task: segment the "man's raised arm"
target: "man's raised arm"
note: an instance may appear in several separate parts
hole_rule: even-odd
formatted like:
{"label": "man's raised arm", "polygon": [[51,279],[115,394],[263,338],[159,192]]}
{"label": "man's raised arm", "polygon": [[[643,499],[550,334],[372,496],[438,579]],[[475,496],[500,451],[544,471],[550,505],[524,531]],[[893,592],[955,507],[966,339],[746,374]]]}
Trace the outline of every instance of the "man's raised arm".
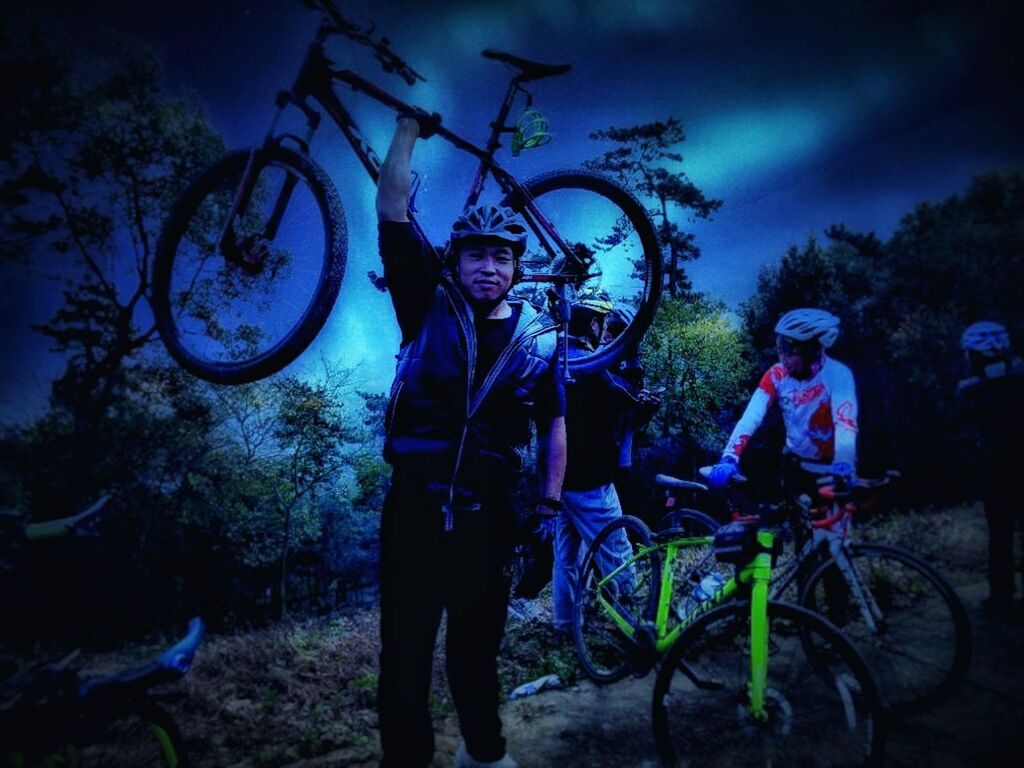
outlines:
{"label": "man's raised arm", "polygon": [[420,131],[418,121],[411,117],[403,117],[398,121],[395,132],[380,171],[377,188],[376,205],[378,221],[408,222],[407,212],[411,185],[411,158],[414,145]]}

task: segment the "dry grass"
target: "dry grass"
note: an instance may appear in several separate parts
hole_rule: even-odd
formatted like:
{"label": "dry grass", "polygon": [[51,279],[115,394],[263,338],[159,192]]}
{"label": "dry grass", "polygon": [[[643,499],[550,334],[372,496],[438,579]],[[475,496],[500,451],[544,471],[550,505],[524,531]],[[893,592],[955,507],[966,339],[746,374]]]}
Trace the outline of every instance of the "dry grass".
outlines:
{"label": "dry grass", "polygon": [[198,765],[232,765],[275,766],[340,750],[348,752],[354,760],[370,758],[376,750],[377,615],[374,610],[348,616],[290,624],[230,637],[215,637],[204,643],[194,668],[186,680],[186,698],[175,713]]}
{"label": "dry grass", "polygon": [[947,508],[927,507],[921,510],[896,511],[872,516],[856,529],[855,539],[860,541],[890,544],[904,547],[925,559],[954,584],[979,580],[983,576],[987,562],[987,529],[982,505],[974,504]]}
{"label": "dry grass", "polygon": [[[194,765],[248,767],[303,765],[375,765],[379,752],[377,730],[378,611],[374,608],[349,615],[281,624],[276,627],[229,636],[210,636],[200,649],[195,666],[184,682],[173,687],[175,698],[166,704],[183,730]],[[928,559],[955,584],[984,579],[987,539],[983,511],[979,505],[944,509],[877,513],[857,525],[856,539],[904,546]],[[548,673],[557,673],[568,686],[582,677],[573,645],[557,638],[551,629],[550,586],[535,601],[513,604],[498,665],[503,699],[515,686]],[[438,638],[431,703],[436,731],[448,740],[457,739],[457,723],[444,676],[444,625]],[[160,649],[136,647],[91,658],[88,668],[97,673],[136,663]]]}

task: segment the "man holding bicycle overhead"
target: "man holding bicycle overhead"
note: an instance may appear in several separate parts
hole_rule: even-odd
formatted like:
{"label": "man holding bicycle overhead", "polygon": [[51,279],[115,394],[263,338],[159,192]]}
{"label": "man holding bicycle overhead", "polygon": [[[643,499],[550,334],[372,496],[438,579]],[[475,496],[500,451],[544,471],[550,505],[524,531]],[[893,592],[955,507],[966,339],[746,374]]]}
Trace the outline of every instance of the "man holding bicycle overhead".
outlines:
{"label": "man holding bicycle overhead", "polygon": [[401,116],[381,171],[377,195],[381,258],[402,339],[385,425],[385,458],[394,467],[381,521],[381,637],[379,707],[383,767],[427,766],[433,758],[434,740],[428,702],[435,640],[443,609],[447,612],[446,657],[448,679],[463,738],[454,764],[458,768],[478,766],[515,767],[506,753],[498,711],[497,655],[504,628],[509,593],[506,567],[512,552],[515,515],[510,494],[522,468],[532,420],[536,423],[543,467],[538,514],[553,515],[559,505],[565,462],[564,393],[558,371],[555,323],[524,301],[508,300],[508,291],[519,276],[527,231],[521,219],[508,208],[484,205],[467,208],[453,225],[445,266],[438,263],[407,217],[411,157],[416,138],[429,134],[433,118],[418,114]]}
{"label": "man holding bicycle overhead", "polygon": [[738,471],[739,460],[752,435],[760,425],[772,404],[777,402],[781,408],[786,432],[785,453],[788,459],[784,479],[786,487],[793,494],[808,493],[813,499],[817,491],[816,476],[799,467],[800,461],[831,465],[831,474],[849,481],[855,474],[858,409],[853,375],[848,367],[827,355],[826,351],[838,339],[840,319],[825,310],[814,308],[801,308],[785,313],[775,326],[779,362],[765,373],[729,439],[720,461],[712,468],[708,480],[712,487],[722,489]]}
{"label": "man holding bicycle overhead", "polygon": [[1016,520],[1024,530],[1024,514],[1016,497],[1020,494],[1015,487],[1020,437],[1024,429],[1024,362],[1012,351],[1009,334],[1002,324],[981,320],[965,329],[961,341],[971,375],[959,382],[957,396],[965,416],[974,424],[980,439],[979,461],[984,506],[989,530],[989,596],[982,602],[986,613],[996,618],[1007,618],[1014,613],[1012,603],[1015,589],[1014,546],[1014,524]]}
{"label": "man holding bicycle overhead", "polygon": [[[556,521],[552,580],[554,629],[568,637],[572,637],[577,564],[581,542],[589,544],[606,525],[623,513],[613,480],[620,466],[621,417],[628,412],[638,412],[641,418],[649,418],[660,403],[660,398],[636,387],[620,376],[605,370],[594,374],[576,376],[566,387],[566,425],[571,436],[562,496],[563,508]],[[570,359],[593,351],[602,342],[614,305],[604,291],[579,295],[572,305],[568,339]],[[620,529],[604,543],[599,556],[601,572],[608,573],[632,554],[624,529]],[[620,588],[629,589],[633,584],[621,583]]]}

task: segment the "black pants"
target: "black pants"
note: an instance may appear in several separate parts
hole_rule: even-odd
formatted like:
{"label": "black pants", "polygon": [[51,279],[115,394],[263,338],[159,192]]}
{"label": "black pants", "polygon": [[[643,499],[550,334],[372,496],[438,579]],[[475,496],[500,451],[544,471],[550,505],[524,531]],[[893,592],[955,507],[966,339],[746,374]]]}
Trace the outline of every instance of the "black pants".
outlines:
{"label": "black pants", "polygon": [[1013,489],[994,487],[995,482],[990,481],[984,503],[989,532],[989,571],[988,575],[990,599],[994,605],[1006,605],[1012,600],[1015,590],[1014,542],[1015,536],[1014,528],[1015,522],[1020,524],[1024,531],[1024,512],[1018,500],[1014,500]]}
{"label": "black pants", "polygon": [[455,512],[453,531],[444,531],[444,517],[437,494],[429,493],[425,482],[396,472],[384,504],[381,528],[381,644],[378,701],[383,763],[387,768],[413,768],[430,764],[434,750],[434,737],[428,704],[435,642],[443,609],[447,612],[446,660],[448,682],[468,752],[484,763],[502,758],[506,750],[498,714],[499,696],[497,657],[507,614],[508,588],[505,566],[511,551],[511,509],[507,494],[490,494],[480,509]]}

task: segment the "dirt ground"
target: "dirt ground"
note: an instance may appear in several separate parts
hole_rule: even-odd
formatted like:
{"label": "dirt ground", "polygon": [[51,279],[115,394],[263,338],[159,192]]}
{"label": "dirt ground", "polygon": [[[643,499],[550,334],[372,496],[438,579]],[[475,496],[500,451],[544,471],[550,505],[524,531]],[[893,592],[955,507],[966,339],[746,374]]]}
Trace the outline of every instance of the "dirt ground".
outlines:
{"label": "dirt ground", "polygon": [[[1024,728],[1024,621],[991,621],[983,615],[980,604],[988,589],[984,581],[957,585],[957,591],[967,608],[973,627],[974,652],[967,680],[955,697],[924,714],[892,722],[886,745],[886,764],[896,767],[929,766],[936,768],[1021,765],[1020,753],[1015,748]],[[657,765],[650,713],[654,674],[642,679],[629,679],[603,688],[586,681],[569,690],[547,692],[507,703],[502,711],[511,753],[523,768],[569,767],[646,768]],[[440,758],[433,764],[439,768],[451,764]],[[455,746],[441,745],[446,757]]]}
{"label": "dirt ground", "polygon": [[[984,565],[985,529],[981,509],[976,506],[937,516],[926,510],[905,526],[890,531],[884,524],[864,533],[861,538],[913,545],[913,550],[938,562],[966,607],[972,627],[973,653],[967,680],[954,696],[926,713],[895,720],[889,724],[886,746],[886,764],[898,768],[925,766],[944,768],[1022,765],[1017,739],[1024,735],[1024,619],[992,620],[982,611],[981,600],[988,594]],[[651,700],[655,674],[640,679],[630,678],[603,688],[583,679],[566,689],[544,691],[536,695],[505,703],[501,711],[510,753],[523,768],[651,768],[658,765],[651,721]],[[437,737],[437,755],[432,767],[447,768],[459,741],[453,718],[446,718]],[[346,765],[335,756],[301,765]],[[914,529],[926,532],[914,537]],[[373,759],[361,765],[375,765]]]}

